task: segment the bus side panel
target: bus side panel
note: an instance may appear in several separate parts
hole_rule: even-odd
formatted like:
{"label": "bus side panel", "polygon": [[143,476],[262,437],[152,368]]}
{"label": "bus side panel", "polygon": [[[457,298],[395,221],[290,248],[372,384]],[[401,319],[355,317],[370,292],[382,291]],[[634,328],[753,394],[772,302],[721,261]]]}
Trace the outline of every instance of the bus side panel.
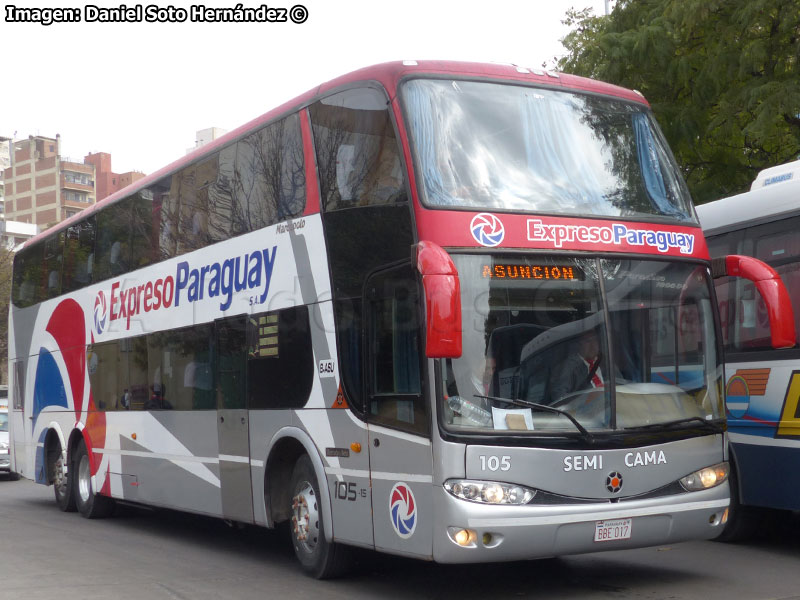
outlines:
{"label": "bus side panel", "polygon": [[296,417],[303,427],[316,442],[323,462],[331,498],[333,521],[333,534],[336,541],[369,547],[373,547],[373,527],[369,517],[372,506],[372,496],[369,475],[369,460],[367,427],[347,409],[329,409],[325,411],[297,411]]}
{"label": "bus side panel", "polygon": [[128,413],[114,412],[106,413],[107,425],[105,447],[101,452],[108,460],[112,496],[149,504],[217,516],[223,515],[222,505],[216,411],[137,411]]}
{"label": "bus side panel", "polygon": [[800,467],[800,373],[794,361],[726,363],[726,406],[732,451],[739,473],[742,503],[749,505],[794,510],[800,509],[800,480],[792,476],[781,476],[795,473]]}
{"label": "bus side panel", "polygon": [[741,500],[743,504],[777,509],[796,510],[800,509],[800,480],[796,475],[800,470],[800,446],[790,447],[744,443],[732,443],[732,450],[741,475]]}
{"label": "bus side panel", "polygon": [[433,555],[433,536],[434,528],[443,524],[436,521],[433,504],[433,472],[431,439],[370,424],[369,436],[370,461],[373,497],[373,519],[376,549],[391,553],[417,557],[431,560]]}
{"label": "bus side panel", "polygon": [[9,362],[10,371],[9,376],[12,384],[9,391],[9,425],[11,470],[26,477],[32,477],[28,468],[29,463],[27,459],[27,448],[25,430],[26,419],[24,410],[25,402],[22,386],[28,361],[25,357]]}
{"label": "bus side panel", "polygon": [[25,417],[30,415],[30,408],[26,403],[27,379],[29,375],[30,356],[33,343],[32,337],[39,311],[37,307],[21,310],[9,305],[9,338],[8,342],[9,362],[9,426],[11,462],[12,470],[28,478],[33,478],[32,468],[34,463],[28,457],[31,421]]}

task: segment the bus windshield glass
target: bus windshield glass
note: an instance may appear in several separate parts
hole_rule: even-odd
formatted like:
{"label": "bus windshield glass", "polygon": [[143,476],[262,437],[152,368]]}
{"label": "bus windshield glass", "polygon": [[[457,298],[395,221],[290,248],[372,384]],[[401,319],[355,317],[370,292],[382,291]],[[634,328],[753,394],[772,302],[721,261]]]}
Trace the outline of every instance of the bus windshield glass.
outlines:
{"label": "bus windshield glass", "polygon": [[644,106],[612,98],[515,85],[469,81],[419,80],[406,82],[402,91],[425,204],[432,207],[525,211],[563,215],[644,218],[658,216],[681,222],[695,222],[690,198],[673,159],[650,112]]}
{"label": "bus windshield glass", "polygon": [[461,282],[463,321],[463,353],[461,358],[442,360],[442,418],[444,427],[455,432],[497,434],[498,429],[521,435],[579,432],[576,422],[588,432],[640,431],[678,423],[713,424],[722,416],[720,391],[722,374],[707,268],[692,263],[649,260],[539,256],[453,254]]}

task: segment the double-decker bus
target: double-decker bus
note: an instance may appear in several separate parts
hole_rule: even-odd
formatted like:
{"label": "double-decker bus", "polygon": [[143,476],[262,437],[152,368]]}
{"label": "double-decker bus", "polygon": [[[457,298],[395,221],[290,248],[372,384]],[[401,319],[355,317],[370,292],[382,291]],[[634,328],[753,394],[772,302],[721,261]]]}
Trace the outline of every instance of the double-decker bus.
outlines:
{"label": "double-decker bus", "polygon": [[[765,514],[764,509],[800,510],[800,486],[793,475],[800,466],[800,410],[800,352],[798,348],[776,351],[771,344],[768,309],[751,281],[724,277],[716,280],[726,370],[727,412],[732,460],[732,512],[721,539],[737,540],[757,532]],[[734,253],[758,258],[779,274],[788,291],[795,319],[800,315],[800,239],[797,234],[800,218],[797,199],[800,195],[800,161],[770,168],[760,172],[747,192],[696,207],[713,258]],[[796,330],[796,320],[786,316],[786,326]]]}
{"label": "double-decker bus", "polygon": [[322,579],[343,569],[351,546],[448,563],[477,563],[640,547],[716,536],[726,519],[729,497],[721,351],[706,245],[687,191],[644,98],[636,92],[573,76],[505,65],[410,61],[373,66],[330,81],[145,178],[30,241],[16,256],[10,328],[12,461],[14,470],[52,488],[59,508],[92,518],[109,514],[116,500],[182,510],[270,528],[288,521],[295,552],[305,572]]}

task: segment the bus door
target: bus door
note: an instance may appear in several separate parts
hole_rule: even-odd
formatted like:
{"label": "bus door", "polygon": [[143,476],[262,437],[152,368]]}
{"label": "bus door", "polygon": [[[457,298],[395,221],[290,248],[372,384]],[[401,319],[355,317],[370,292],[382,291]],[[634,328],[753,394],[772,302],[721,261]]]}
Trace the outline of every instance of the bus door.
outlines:
{"label": "bus door", "polygon": [[246,405],[247,317],[242,315],[216,321],[216,382],[219,467],[223,518],[244,522],[253,522],[253,508],[249,452],[248,415]]}
{"label": "bus door", "polygon": [[432,454],[430,438],[430,411],[424,399],[421,335],[420,293],[415,272],[409,264],[377,273],[368,280],[365,288],[367,313],[367,411],[369,428],[370,467],[372,491],[374,536],[376,549],[430,558],[432,552]]}

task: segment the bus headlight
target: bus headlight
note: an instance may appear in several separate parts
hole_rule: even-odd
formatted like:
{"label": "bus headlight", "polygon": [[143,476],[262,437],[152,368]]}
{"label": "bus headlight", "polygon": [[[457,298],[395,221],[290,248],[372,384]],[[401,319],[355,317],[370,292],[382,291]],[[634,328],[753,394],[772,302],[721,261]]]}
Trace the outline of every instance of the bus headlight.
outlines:
{"label": "bus headlight", "polygon": [[519,505],[526,504],[532,500],[537,491],[519,485],[497,482],[457,479],[444,482],[444,488],[455,497],[465,500],[488,504],[507,504]]}
{"label": "bus headlight", "polygon": [[683,488],[688,491],[698,491],[714,487],[724,482],[728,478],[729,472],[729,464],[724,462],[699,470],[684,477],[679,480]]}

